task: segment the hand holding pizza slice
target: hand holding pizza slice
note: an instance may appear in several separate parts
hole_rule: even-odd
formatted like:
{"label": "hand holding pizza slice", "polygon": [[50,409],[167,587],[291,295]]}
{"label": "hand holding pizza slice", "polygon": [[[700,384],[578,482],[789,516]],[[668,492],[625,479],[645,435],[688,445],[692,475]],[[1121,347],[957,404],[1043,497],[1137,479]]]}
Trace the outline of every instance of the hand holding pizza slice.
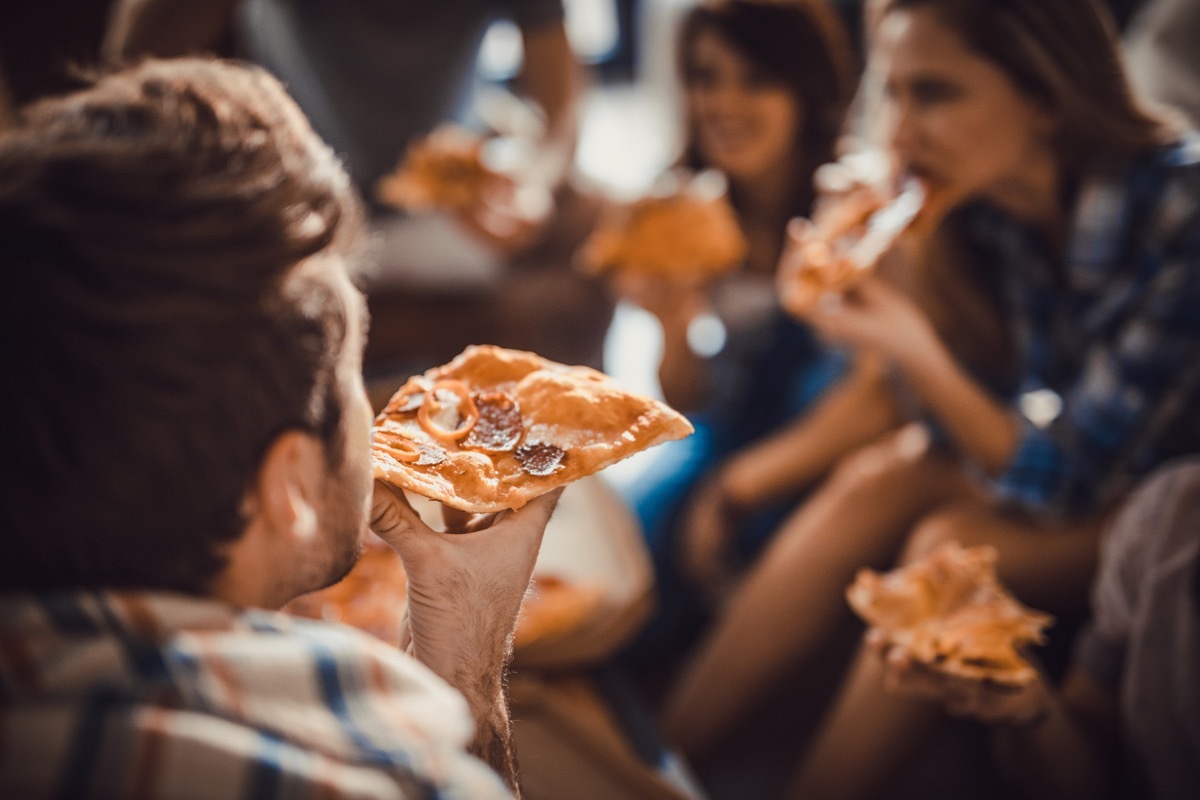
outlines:
{"label": "hand holding pizza slice", "polygon": [[488,182],[499,176],[485,165],[482,155],[484,141],[481,137],[455,125],[445,125],[432,131],[429,135],[410,144],[396,170],[381,179],[376,188],[377,197],[382,202],[395,207],[412,210],[438,209],[464,210],[476,205]]}
{"label": "hand holding pizza slice", "polygon": [[487,513],[519,508],[535,497],[593,473],[651,446],[690,435],[693,429],[687,419],[659,401],[624,390],[604,374],[588,368],[561,365],[531,353],[484,345],[470,347],[450,363],[409,379],[391,399],[375,421],[372,459],[376,478],[468,513]]}
{"label": "hand holding pizza slice", "polygon": [[1037,680],[1037,671],[1019,652],[1025,646],[1044,642],[1043,630],[1053,621],[1051,616],[1023,607],[999,582],[995,573],[996,551],[989,547],[964,548],[952,542],[936,550],[925,559],[883,575],[870,570],[862,570],[847,591],[847,598],[854,611],[872,626],[873,634],[902,649],[909,660],[950,677],[1014,686],[1027,686]]}
{"label": "hand holding pizza slice", "polygon": [[846,292],[873,271],[885,254],[904,236],[928,234],[951,205],[951,197],[944,192],[932,198],[921,183],[913,180],[906,183],[901,191],[890,198],[875,187],[860,187],[829,206],[811,222],[796,219],[789,227],[789,245],[782,259],[779,274],[779,289],[782,305],[793,315],[802,316],[810,312],[824,294]]}
{"label": "hand holding pizza slice", "polygon": [[708,280],[730,271],[743,262],[747,252],[747,244],[727,194],[727,182],[721,174],[710,170],[694,175],[678,170],[666,174],[646,197],[610,210],[580,251],[580,259],[589,272],[610,272],[663,278]]}

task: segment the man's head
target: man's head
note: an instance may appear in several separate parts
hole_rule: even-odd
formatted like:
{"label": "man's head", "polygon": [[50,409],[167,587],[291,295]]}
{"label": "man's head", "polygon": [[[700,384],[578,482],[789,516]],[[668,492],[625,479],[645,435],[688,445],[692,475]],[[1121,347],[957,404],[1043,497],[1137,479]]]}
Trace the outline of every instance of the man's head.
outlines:
{"label": "man's head", "polygon": [[[360,300],[346,281],[344,258],[357,236],[360,213],[345,173],[278,84],[261,70],[214,61],[151,62],[103,79],[83,92],[33,106],[0,140],[0,336],[5,389],[0,394],[0,588],[134,587],[209,592],[234,544],[262,514],[263,473],[279,450],[319,451],[326,480],[313,504],[344,540],[325,549],[353,552],[369,477],[361,465],[347,463],[347,448],[364,449],[358,355]],[[343,420],[347,402],[355,405],[354,426]]]}

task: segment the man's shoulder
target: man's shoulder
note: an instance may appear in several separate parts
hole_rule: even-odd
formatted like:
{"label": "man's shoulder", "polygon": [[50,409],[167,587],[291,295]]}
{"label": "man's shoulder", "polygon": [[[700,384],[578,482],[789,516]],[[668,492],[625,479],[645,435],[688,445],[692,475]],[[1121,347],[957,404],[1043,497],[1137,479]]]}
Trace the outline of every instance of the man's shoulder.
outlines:
{"label": "man's shoulder", "polygon": [[[106,780],[128,781],[135,766],[155,759],[160,781],[169,782],[204,765],[214,791],[181,791],[185,795],[243,797],[247,782],[261,778],[307,786],[307,781],[346,781],[364,788],[363,797],[394,796],[397,785],[415,789],[454,784],[479,788],[466,796],[496,796],[497,778],[463,752],[473,725],[464,699],[427,669],[390,646],[352,628],[261,610],[241,610],[203,599],[147,593],[60,593],[0,597],[0,611],[14,613],[0,622],[0,708],[0,741],[17,744],[0,749],[0,795],[14,786],[58,788],[21,796],[110,796],[96,788]],[[61,792],[65,778],[79,781]],[[89,731],[86,741],[76,741],[79,731]]]}

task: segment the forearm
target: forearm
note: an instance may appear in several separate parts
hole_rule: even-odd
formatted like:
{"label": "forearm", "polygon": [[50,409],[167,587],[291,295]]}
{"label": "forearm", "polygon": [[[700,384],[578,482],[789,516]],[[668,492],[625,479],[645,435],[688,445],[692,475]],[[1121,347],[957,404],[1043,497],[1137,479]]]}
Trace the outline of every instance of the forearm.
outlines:
{"label": "forearm", "polygon": [[940,342],[900,363],[900,367],[923,402],[949,434],[960,450],[991,475],[998,475],[1010,464],[1019,444],[1020,428],[1014,412],[1007,406],[998,402],[967,373]]}
{"label": "forearm", "polygon": [[492,692],[489,698],[482,694],[477,700],[467,696],[476,725],[475,735],[468,749],[471,753],[490,766],[512,790],[515,797],[521,798],[516,757],[512,743],[511,726],[506,697],[501,687]]}
{"label": "forearm", "polygon": [[1000,727],[995,731],[994,744],[998,765],[1003,773],[1029,797],[1062,800],[1099,800],[1112,796],[1112,778],[1110,766],[1098,756],[1091,741],[1084,735],[1079,724],[1068,712],[1060,700],[1055,700],[1048,706],[1047,717],[1026,727]]}
{"label": "forearm", "polygon": [[795,493],[830,470],[841,457],[873,441],[900,422],[900,416],[879,364],[874,359],[860,359],[850,374],[830,391],[811,411],[776,434],[734,456],[721,472],[721,491],[736,508],[751,509]]}
{"label": "forearm", "polygon": [[712,389],[709,361],[697,355],[688,343],[687,334],[688,322],[663,321],[663,353],[658,372],[664,398],[671,406],[685,411],[699,409],[705,405]]}
{"label": "forearm", "polygon": [[584,82],[582,70],[573,54],[562,24],[555,24],[524,33],[525,66],[519,80],[519,87],[524,95],[539,106],[545,117],[545,131],[538,167],[546,184],[552,188],[561,183],[573,162],[578,134],[578,102]]}
{"label": "forearm", "polygon": [[106,60],[119,63],[142,56],[174,57],[212,49],[218,44],[227,30],[234,11],[240,0],[118,0],[109,18],[109,27],[102,45],[102,55]]}

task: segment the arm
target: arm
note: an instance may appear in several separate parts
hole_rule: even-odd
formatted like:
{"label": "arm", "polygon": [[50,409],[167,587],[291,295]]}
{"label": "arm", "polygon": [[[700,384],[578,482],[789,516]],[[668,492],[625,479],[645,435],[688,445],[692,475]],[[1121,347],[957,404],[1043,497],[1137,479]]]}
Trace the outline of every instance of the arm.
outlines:
{"label": "arm", "polygon": [[540,107],[545,116],[545,132],[540,148],[537,179],[553,191],[563,181],[573,162],[578,133],[578,103],[583,84],[581,68],[572,51],[562,21],[521,28],[524,53],[524,63],[518,82],[523,94]]}
{"label": "arm", "polygon": [[680,539],[682,568],[693,582],[714,594],[721,594],[731,577],[725,558],[731,537],[746,514],[792,495],[831,469],[842,457],[874,441],[902,420],[877,359],[858,359],[851,374],[841,381],[809,412],[772,435],[730,457],[696,493],[683,518]]}
{"label": "arm", "polygon": [[503,256],[511,258],[528,251],[540,241],[554,219],[554,197],[565,181],[573,164],[577,137],[577,107],[582,84],[580,67],[573,54],[561,18],[540,18],[535,10],[533,20],[518,20],[522,34],[524,61],[518,83],[524,97],[539,107],[544,117],[541,138],[532,143],[532,158],[518,170],[495,177],[473,206],[459,211],[457,217],[467,229]]}
{"label": "arm", "polygon": [[872,629],[866,641],[883,658],[885,686],[890,693],[929,700],[956,716],[967,717],[993,726],[993,745],[1000,770],[1029,797],[1092,800],[1108,797],[1115,783],[1117,758],[1117,705],[1114,693],[1090,677],[1078,664],[1073,664],[1060,691],[1054,691],[1043,674],[1028,686],[1014,687],[941,673],[914,662],[903,647],[888,641],[879,629]]}
{"label": "arm", "polygon": [[664,398],[673,407],[686,411],[699,409],[705,406],[711,390],[709,361],[695,353],[688,341],[688,330],[692,321],[710,309],[708,284],[692,280],[617,272],[613,278],[613,289],[618,296],[635,303],[653,315],[659,322],[663,337],[662,353],[658,375]]}
{"label": "arm", "polygon": [[174,57],[215,48],[227,30],[239,0],[118,0],[110,14],[109,26],[101,46],[101,56],[110,63],[121,63],[142,56]]}
{"label": "arm", "polygon": [[960,366],[923,312],[900,292],[877,279],[867,279],[837,302],[819,303],[805,318],[825,335],[877,353],[901,369],[925,405],[939,420],[962,451],[992,475],[1000,474],[1010,463],[1018,446],[1021,430],[1017,415],[1007,405],[997,401]]}
{"label": "arm", "polygon": [[398,490],[376,481],[370,527],[401,556],[408,579],[408,617],[409,653],[463,694],[478,726],[469,750],[490,765],[518,795],[519,791],[504,684],[518,612],[529,583],[545,527],[559,495],[556,491],[532,501],[520,511],[499,514],[489,528],[465,533],[436,533],[424,525]]}
{"label": "arm", "polygon": [[873,441],[900,422],[900,415],[885,379],[882,364],[876,359],[860,357],[849,375],[830,390],[812,410],[769,437],[733,455],[720,470],[720,488],[727,501],[739,509],[753,509],[794,493],[826,473],[843,456]]}
{"label": "arm", "polygon": [[1044,715],[1030,724],[998,726],[993,742],[1000,769],[1030,797],[1097,799],[1111,796],[1117,777],[1115,767],[1119,762],[1117,739],[1118,710],[1115,695],[1076,666],[1067,676],[1059,692],[1055,694],[1048,690]]}

